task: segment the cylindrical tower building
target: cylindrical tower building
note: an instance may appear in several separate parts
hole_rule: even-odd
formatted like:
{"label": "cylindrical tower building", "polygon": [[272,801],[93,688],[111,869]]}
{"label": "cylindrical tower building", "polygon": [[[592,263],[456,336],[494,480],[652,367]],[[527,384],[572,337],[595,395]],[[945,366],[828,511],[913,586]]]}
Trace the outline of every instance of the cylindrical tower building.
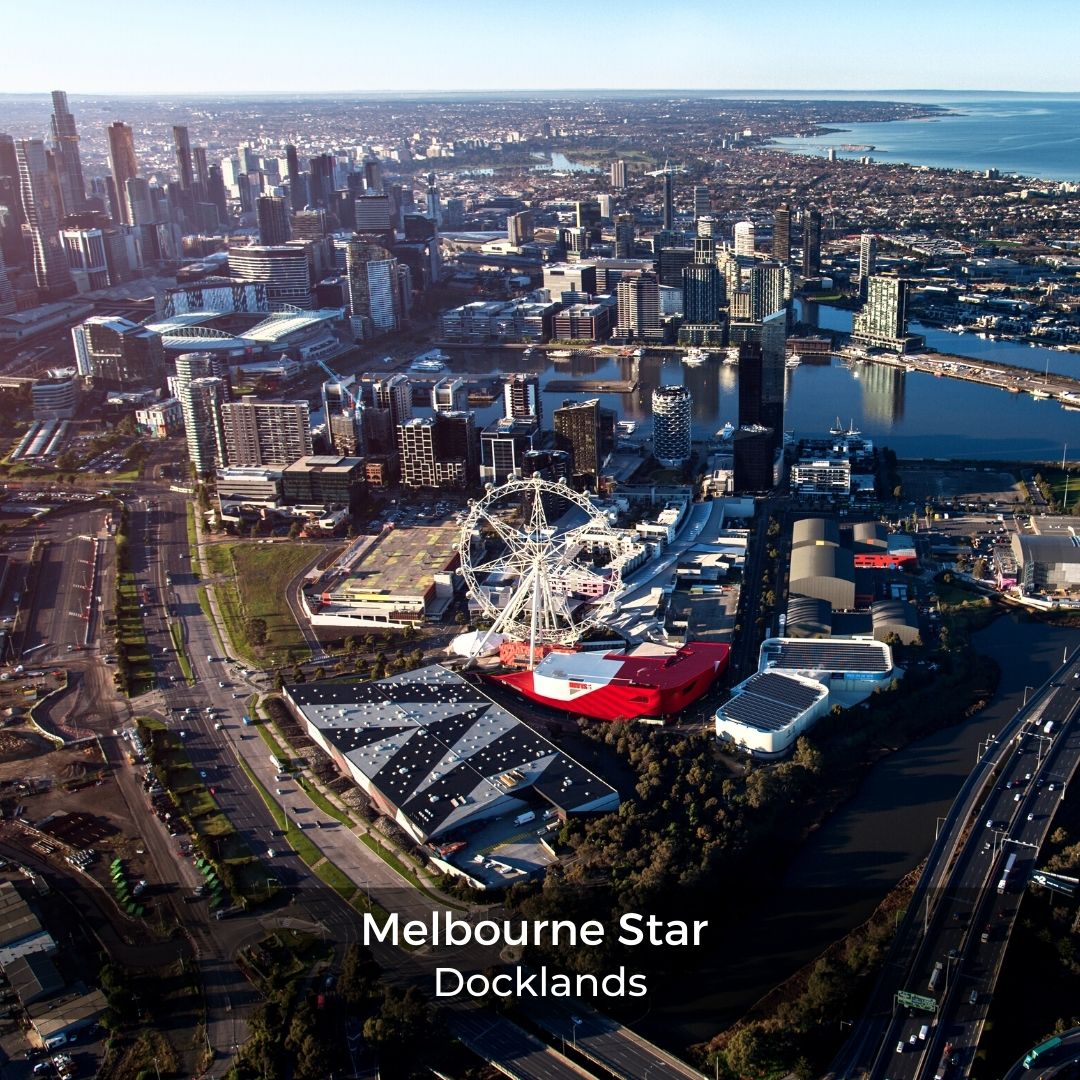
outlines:
{"label": "cylindrical tower building", "polygon": [[656,387],[652,395],[654,457],[663,467],[680,468],[689,458],[691,453],[691,393],[685,386],[673,385]]}

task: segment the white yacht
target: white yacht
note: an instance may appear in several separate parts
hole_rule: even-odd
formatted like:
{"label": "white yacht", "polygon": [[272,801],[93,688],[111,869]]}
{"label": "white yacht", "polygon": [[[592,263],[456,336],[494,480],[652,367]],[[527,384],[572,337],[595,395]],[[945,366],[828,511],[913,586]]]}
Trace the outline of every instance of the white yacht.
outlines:
{"label": "white yacht", "polygon": [[789,369],[797,368],[801,363],[801,357],[798,353],[793,353],[785,360],[785,367]]}
{"label": "white yacht", "polygon": [[726,442],[731,440],[736,429],[734,425],[729,420],[716,433],[718,438]]}
{"label": "white yacht", "polygon": [[439,349],[435,349],[416,357],[410,365],[412,371],[433,373],[446,370],[449,357]]}
{"label": "white yacht", "polygon": [[707,360],[709,355],[706,350],[695,347],[688,350],[682,358],[682,362],[690,366],[698,366],[702,364]]}

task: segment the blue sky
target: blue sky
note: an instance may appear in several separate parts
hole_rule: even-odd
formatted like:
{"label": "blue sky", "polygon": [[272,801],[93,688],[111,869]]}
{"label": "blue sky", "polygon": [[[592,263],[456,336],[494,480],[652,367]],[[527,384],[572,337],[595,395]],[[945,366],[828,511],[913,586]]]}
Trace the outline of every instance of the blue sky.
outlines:
{"label": "blue sky", "polygon": [[7,43],[0,46],[0,92],[38,92],[62,85],[72,93],[357,91],[362,92],[485,89],[647,88],[725,89],[876,89],[919,88],[1079,91],[1075,57],[1080,53],[1080,6],[1073,0],[979,0],[595,0],[565,4],[506,0],[419,0],[412,4],[365,0],[110,0],[103,5],[76,0],[2,0]]}

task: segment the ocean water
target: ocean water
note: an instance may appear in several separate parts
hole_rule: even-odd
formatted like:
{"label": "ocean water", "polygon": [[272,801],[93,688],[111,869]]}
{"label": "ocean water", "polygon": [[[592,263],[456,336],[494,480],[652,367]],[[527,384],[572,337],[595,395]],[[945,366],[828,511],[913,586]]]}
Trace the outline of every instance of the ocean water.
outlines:
{"label": "ocean water", "polygon": [[[845,125],[842,130],[810,138],[775,139],[775,145],[800,153],[824,156],[831,146],[840,158],[857,158],[866,154],[876,161],[980,171],[989,169],[1046,179],[1080,181],[1080,96],[1042,98],[1022,96],[979,99],[931,98],[920,95],[918,100],[929,101],[951,111],[946,115],[920,120]],[[874,146],[873,150],[842,151],[841,145]],[[895,99],[906,99],[900,92]]]}

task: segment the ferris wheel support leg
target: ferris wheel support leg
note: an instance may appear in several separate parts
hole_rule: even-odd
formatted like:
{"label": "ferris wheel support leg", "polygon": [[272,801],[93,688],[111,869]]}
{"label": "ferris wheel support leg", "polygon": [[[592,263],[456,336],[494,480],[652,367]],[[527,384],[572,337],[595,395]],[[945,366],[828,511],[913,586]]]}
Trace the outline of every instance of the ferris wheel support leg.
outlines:
{"label": "ferris wheel support leg", "polygon": [[536,664],[535,651],[537,639],[537,626],[541,587],[541,576],[535,565],[533,569],[532,596],[532,610],[531,617],[528,667],[530,671],[534,669]]}

